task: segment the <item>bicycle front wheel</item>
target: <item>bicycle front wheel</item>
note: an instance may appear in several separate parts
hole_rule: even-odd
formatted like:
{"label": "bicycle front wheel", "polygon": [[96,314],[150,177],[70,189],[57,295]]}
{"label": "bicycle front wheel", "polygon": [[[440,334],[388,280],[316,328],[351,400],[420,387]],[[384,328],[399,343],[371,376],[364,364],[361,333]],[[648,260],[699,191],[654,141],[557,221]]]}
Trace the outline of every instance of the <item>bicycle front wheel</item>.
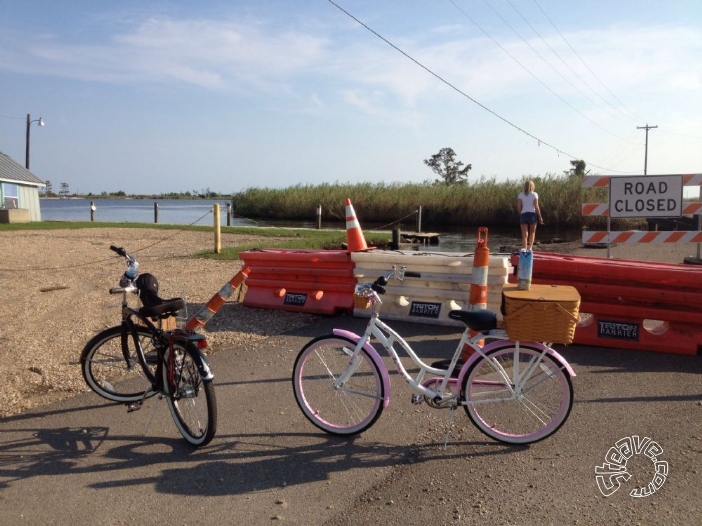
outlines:
{"label": "bicycle front wheel", "polygon": [[171,364],[170,348],[166,353],[165,363],[169,365],[163,368],[163,381],[169,390],[167,399],[171,414],[179,431],[188,442],[195,446],[203,446],[209,443],[215,435],[217,424],[217,406],[214,387],[211,380],[202,380],[193,356],[199,351],[190,343],[186,348],[176,342],[173,346],[173,356]]}
{"label": "bicycle front wheel", "polygon": [[[366,351],[362,349],[355,361],[351,360],[356,343],[343,337],[325,336],[311,341],[300,352],[295,363],[292,382],[296,401],[305,416],[312,424],[330,434],[345,436],[360,433],[374,424],[383,411],[384,387],[379,368]],[[353,373],[344,384],[335,386],[336,380],[350,367],[354,367]]]}
{"label": "bicycle front wheel", "polygon": [[[120,326],[116,326],[99,333],[88,342],[81,353],[81,366],[82,374],[87,384],[94,392],[108,400],[127,403],[137,401],[156,393],[147,392],[151,387],[154,379],[158,356],[152,334],[144,328],[136,327],[134,335]],[[136,349],[136,342],[140,343],[146,362],[146,368],[140,363]]]}
{"label": "bicycle front wheel", "polygon": [[569,374],[563,370],[562,365],[545,353],[541,358],[542,349],[521,345],[496,349],[474,363],[464,378],[461,395],[467,415],[480,431],[492,438],[505,443],[526,444],[542,440],[556,432],[568,418],[573,402],[573,388]]}

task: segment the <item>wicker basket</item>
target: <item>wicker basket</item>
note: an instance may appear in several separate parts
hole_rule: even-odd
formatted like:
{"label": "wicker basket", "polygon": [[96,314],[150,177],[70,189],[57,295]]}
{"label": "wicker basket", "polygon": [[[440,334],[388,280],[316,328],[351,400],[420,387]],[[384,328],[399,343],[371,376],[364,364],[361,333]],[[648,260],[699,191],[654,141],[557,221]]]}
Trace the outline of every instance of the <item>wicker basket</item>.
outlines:
{"label": "wicker basket", "polygon": [[532,285],[530,290],[517,290],[516,285],[504,286],[502,311],[504,316],[504,326],[511,340],[546,342],[566,344],[572,343],[579,316],[580,295],[574,287],[550,285]]}
{"label": "wicker basket", "polygon": [[354,308],[359,309],[366,309],[370,307],[371,303],[371,302],[370,298],[364,296],[356,295],[355,293],[354,298]]}

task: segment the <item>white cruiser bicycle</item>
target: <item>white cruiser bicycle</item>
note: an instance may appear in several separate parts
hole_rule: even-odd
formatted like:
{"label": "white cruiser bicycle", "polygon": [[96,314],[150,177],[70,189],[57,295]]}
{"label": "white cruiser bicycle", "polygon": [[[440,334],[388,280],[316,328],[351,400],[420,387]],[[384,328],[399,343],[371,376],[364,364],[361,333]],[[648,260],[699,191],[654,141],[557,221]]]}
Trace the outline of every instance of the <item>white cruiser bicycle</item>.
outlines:
{"label": "white cruiser bicycle", "polygon": [[[423,401],[434,408],[447,408],[451,409],[446,438],[447,442],[455,408],[462,406],[470,419],[481,432],[498,441],[514,444],[530,444],[544,439],[555,433],[567,420],[573,404],[572,368],[565,359],[547,344],[538,342],[522,342],[509,339],[506,332],[498,327],[496,314],[490,310],[474,311],[453,310],[449,314],[450,318],[463,322],[466,326],[447,369],[425,363],[405,340],[379,318],[380,295],[384,294],[388,280],[421,276],[417,273],[407,272],[405,266],[394,266],[392,271],[373,282],[356,286],[356,295],[369,299],[372,311],[365,332],[361,336],[342,329],[334,329],[333,334],[317,337],[302,348],[295,362],[292,381],[297,404],[310,422],[327,433],[345,436],[357,434],[371,427],[389,404],[391,388],[388,370],[371,340],[374,336],[391,358],[399,374],[413,390],[412,403],[419,404]],[[400,359],[396,343],[419,369],[414,377],[410,375]],[[461,367],[459,362],[464,346],[469,346],[475,351]],[[492,341],[483,347],[478,343],[487,338]],[[453,374],[458,363],[461,371]]]}

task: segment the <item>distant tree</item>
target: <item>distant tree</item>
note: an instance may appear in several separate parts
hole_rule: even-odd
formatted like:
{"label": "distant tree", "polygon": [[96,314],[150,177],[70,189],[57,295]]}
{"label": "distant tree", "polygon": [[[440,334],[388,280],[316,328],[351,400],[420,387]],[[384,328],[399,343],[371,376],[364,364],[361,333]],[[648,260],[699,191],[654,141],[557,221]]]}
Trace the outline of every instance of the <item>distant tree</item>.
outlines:
{"label": "distant tree", "polygon": [[442,148],[438,153],[433,155],[430,159],[425,159],[424,163],[432,169],[442,179],[438,179],[434,182],[449,185],[463,183],[467,183],[467,174],[472,168],[471,163],[463,167],[464,163],[456,160],[456,154],[452,148]]}
{"label": "distant tree", "polygon": [[65,182],[61,182],[59,194],[62,196],[66,196],[70,195],[69,184]]}
{"label": "distant tree", "polygon": [[44,191],[46,196],[49,197],[53,196],[53,191],[52,184],[50,180],[47,180],[46,183],[45,187],[45,191]]}
{"label": "distant tree", "polygon": [[586,173],[586,164],[584,160],[570,160],[571,167],[572,166],[570,170],[564,172],[565,175],[573,177],[576,176],[582,178]]}

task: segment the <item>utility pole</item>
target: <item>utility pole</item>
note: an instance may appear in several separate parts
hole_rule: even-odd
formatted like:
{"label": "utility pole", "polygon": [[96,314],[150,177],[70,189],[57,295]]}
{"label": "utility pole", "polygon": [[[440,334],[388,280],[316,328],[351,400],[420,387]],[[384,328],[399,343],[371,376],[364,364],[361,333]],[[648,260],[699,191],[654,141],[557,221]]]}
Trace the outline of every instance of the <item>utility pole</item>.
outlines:
{"label": "utility pole", "polygon": [[637,129],[645,129],[646,133],[645,146],[645,156],[644,175],[647,175],[647,163],[648,141],[648,133],[649,129],[654,129],[658,127],[657,125],[653,126],[649,126],[648,124],[644,125],[646,126],[640,127],[637,126]]}

